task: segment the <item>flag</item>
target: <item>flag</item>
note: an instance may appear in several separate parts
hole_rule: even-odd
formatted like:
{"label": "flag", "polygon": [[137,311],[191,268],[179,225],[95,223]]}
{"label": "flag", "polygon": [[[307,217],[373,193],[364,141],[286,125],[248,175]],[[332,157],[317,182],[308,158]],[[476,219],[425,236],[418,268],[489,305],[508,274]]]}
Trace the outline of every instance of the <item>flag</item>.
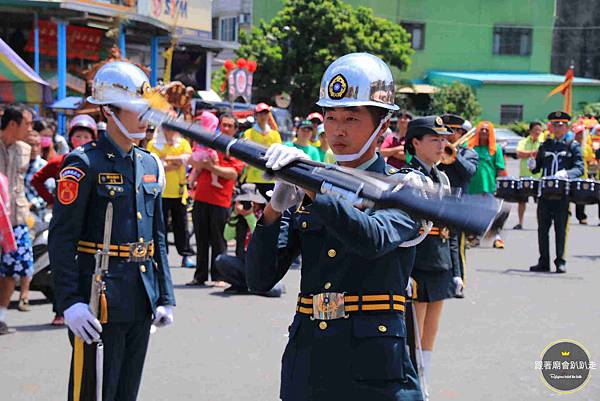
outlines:
{"label": "flag", "polygon": [[547,96],[547,98],[552,96],[560,92],[564,97],[564,104],[563,109],[566,113],[571,114],[572,110],[572,85],[574,77],[574,67],[572,64],[567,71],[565,75],[564,81],[550,92]]}

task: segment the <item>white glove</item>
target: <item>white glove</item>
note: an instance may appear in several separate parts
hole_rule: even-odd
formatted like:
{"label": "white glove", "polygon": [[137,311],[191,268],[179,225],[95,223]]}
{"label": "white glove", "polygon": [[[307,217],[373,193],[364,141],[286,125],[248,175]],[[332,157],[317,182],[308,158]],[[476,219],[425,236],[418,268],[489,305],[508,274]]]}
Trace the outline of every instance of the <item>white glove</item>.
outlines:
{"label": "white glove", "polygon": [[157,327],[162,327],[167,326],[173,323],[174,319],[173,312],[173,307],[166,305],[168,306],[158,306],[156,309],[155,318],[152,324]]}
{"label": "white glove", "polygon": [[273,192],[271,198],[270,202],[272,209],[280,213],[282,213],[289,208],[298,204],[302,198],[304,192],[300,190],[296,186],[285,182],[284,181],[276,180]]}
{"label": "white glove", "polygon": [[535,169],[536,165],[536,161],[533,157],[529,157],[527,161],[527,166],[529,170],[531,170]]}
{"label": "white glove", "polygon": [[77,336],[84,340],[88,344],[89,344],[100,339],[100,334],[102,331],[102,327],[99,321],[91,313],[87,304],[83,303],[75,303],[64,311],[64,318],[65,322],[71,331]]}
{"label": "white glove", "polygon": [[409,277],[408,282],[406,289],[406,298],[412,298],[413,296],[413,291],[414,279],[413,281],[412,277]]}
{"label": "white glove", "polygon": [[294,161],[304,159],[309,159],[308,155],[307,155],[301,150],[294,147],[280,144],[274,144],[270,146],[265,154],[264,159],[266,159],[266,167],[274,170],[278,170]]}
{"label": "white glove", "polygon": [[562,169],[563,170],[559,170],[555,175],[555,177],[560,178],[569,178],[566,170]]}
{"label": "white glove", "polygon": [[453,277],[453,282],[455,286],[455,295],[462,295],[464,285],[463,281],[461,277]]}

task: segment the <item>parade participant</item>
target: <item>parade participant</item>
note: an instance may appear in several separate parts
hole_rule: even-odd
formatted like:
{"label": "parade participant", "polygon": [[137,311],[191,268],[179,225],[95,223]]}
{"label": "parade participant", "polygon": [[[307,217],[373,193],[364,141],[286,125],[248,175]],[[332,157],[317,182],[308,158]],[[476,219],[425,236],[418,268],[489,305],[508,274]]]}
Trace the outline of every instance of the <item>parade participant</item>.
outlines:
{"label": "parade participant", "polygon": [[31,276],[33,272],[33,255],[32,244],[27,221],[29,214],[29,207],[25,193],[25,175],[29,165],[31,148],[24,140],[32,129],[32,118],[33,114],[29,109],[19,106],[10,106],[5,109],[0,121],[0,173],[7,177],[10,197],[10,224],[14,232],[17,247],[15,251],[2,250],[0,268],[0,335],[11,333],[14,329],[9,329],[6,323],[7,310],[14,291],[17,277]]}
{"label": "parade participant", "polygon": [[[459,264],[452,262],[458,260],[458,240],[456,235],[451,235],[449,227],[433,227],[423,242],[417,245],[414,265],[411,276],[416,283],[416,315],[421,337],[421,347],[423,355],[423,373],[427,384],[430,370],[433,349],[438,330],[444,300],[462,293],[463,285]],[[442,117],[437,116],[429,116],[412,120],[408,125],[408,129],[406,137],[406,151],[413,156],[409,166],[422,173],[434,183],[439,184],[443,192],[450,193],[451,189],[451,184],[447,175],[436,167],[443,155],[448,137],[453,134],[445,127]]]}
{"label": "parade participant", "polygon": [[[584,165],[584,170],[582,178],[589,178],[590,163],[594,160],[595,156],[590,137],[587,133],[586,126],[581,122],[572,125],[572,131],[574,134],[574,140],[580,143]],[[587,225],[587,216],[585,212],[585,204],[575,204],[575,215],[580,224]]]}
{"label": "parade participant", "polygon": [[[92,373],[87,370],[94,362],[93,342],[102,340],[104,347],[102,401],[134,401],[137,397],[152,323],[159,327],[172,323],[175,300],[167,259],[165,231],[162,212],[159,167],[154,157],[147,151],[132,144],[145,137],[146,126],[131,109],[143,103],[137,98],[149,88],[148,79],[142,70],[130,63],[116,61],[105,64],[96,73],[88,102],[98,105],[107,122],[107,132],[97,140],[74,150],[66,158],[59,177],[49,236],[49,253],[59,311],[63,311],[73,349],[69,385],[69,400],[93,399],[95,389],[87,383]],[[105,296],[98,318],[90,312],[90,289],[97,251],[105,248],[104,240],[110,249],[107,270],[104,275]],[[114,218],[110,219],[109,209],[114,210]]]}
{"label": "parade participant", "polygon": [[303,120],[299,125],[297,134],[296,138],[294,142],[286,142],[285,144],[288,146],[292,146],[296,148],[301,150],[308,155],[311,160],[318,161],[322,161],[317,147],[311,145],[310,142],[313,133],[313,129],[312,124],[309,120]]}
{"label": "parade participant", "polygon": [[406,134],[409,122],[413,119],[412,114],[407,111],[401,111],[398,115],[397,130],[386,137],[383,142],[380,149],[381,154],[386,158],[386,162],[396,168],[402,168],[407,166],[405,147]]}
{"label": "parade participant", "polygon": [[[479,164],[476,173],[472,178],[468,188],[468,193],[473,194],[479,194],[487,196],[494,196],[496,188],[496,180],[497,176],[505,175],[505,164],[501,147],[496,143],[494,127],[492,123],[488,121],[483,121],[478,124],[475,136],[469,140],[468,147],[474,150],[479,155]],[[493,244],[494,248],[503,249],[505,245],[500,235],[501,229],[508,215],[508,211],[503,211],[497,218],[493,225],[495,228],[495,236]],[[479,241],[478,239],[471,237],[471,243],[476,246]]]}
{"label": "parade participant", "polygon": [[[289,330],[289,341],[282,359],[280,399],[285,400],[423,400],[415,372],[405,348],[406,330],[403,314],[406,288],[414,256],[414,247],[399,246],[418,237],[419,224],[404,211],[396,209],[362,209],[349,201],[327,193],[309,193],[303,198],[300,189],[283,181],[277,181],[273,195],[258,223],[248,249],[247,262],[247,282],[251,291],[268,291],[283,277],[298,254],[302,254],[301,280],[297,311]],[[391,112],[398,109],[394,102],[394,85],[390,69],[381,59],[366,53],[352,53],[335,60],[327,69],[321,82],[318,105],[324,108],[326,130],[330,144],[340,165],[392,176],[397,170],[385,164],[383,157],[376,153],[377,138],[388,128]],[[296,160],[309,157],[298,149],[273,144],[266,153],[266,167],[276,170]]]}
{"label": "parade participant", "polygon": [[[457,142],[472,128],[470,122],[465,120],[459,116],[451,114],[447,114],[442,116],[445,125],[452,133],[448,138],[449,142],[454,145],[454,157],[449,157],[439,164],[439,170],[446,174],[450,182],[451,187],[462,194],[467,192],[471,179],[475,173],[479,164],[479,156],[475,151],[467,147],[464,138],[461,142]],[[460,276],[464,285],[465,279],[466,257],[466,234],[462,231],[457,231],[451,227],[450,232],[450,236],[456,236],[458,247],[458,252],[453,253],[453,264],[458,265],[460,272]],[[455,296],[462,297],[464,292],[458,291]]]}
{"label": "parade participant", "polygon": [[[254,113],[256,121],[253,126],[245,131],[242,137],[267,147],[275,143],[282,144],[281,135],[269,125],[270,106],[265,103],[258,103],[255,108]],[[254,183],[262,195],[268,198],[271,190],[273,189],[274,181],[264,176],[264,172],[255,167],[248,166],[245,175],[245,182]]]}
{"label": "parade participant", "polygon": [[[541,135],[543,131],[542,123],[535,121],[529,124],[528,136],[520,140],[517,147],[517,156],[520,160],[520,164],[519,177],[530,177],[539,178],[541,174],[539,173],[535,174],[529,169],[528,164],[530,159],[535,159],[538,149],[542,142]],[[524,216],[526,209],[527,201],[518,203],[518,224],[512,228],[520,231],[523,227]]]}
{"label": "parade participant", "polygon": [[[546,139],[539,148],[536,158],[530,162],[529,167],[533,173],[541,172],[543,178],[552,176],[560,178],[571,179],[581,177],[584,169],[581,147],[577,141],[570,141],[566,139],[566,135],[569,130],[569,124],[571,117],[567,112],[555,111],[548,115],[549,122],[552,126],[553,138]],[[530,267],[530,271],[537,272],[545,272],[550,271],[550,255],[548,231],[554,223],[556,247],[556,258],[554,262],[557,273],[566,273],[565,246],[569,214],[569,202],[567,196],[558,199],[546,199],[542,196],[538,201],[537,209],[539,258],[537,264]]]}

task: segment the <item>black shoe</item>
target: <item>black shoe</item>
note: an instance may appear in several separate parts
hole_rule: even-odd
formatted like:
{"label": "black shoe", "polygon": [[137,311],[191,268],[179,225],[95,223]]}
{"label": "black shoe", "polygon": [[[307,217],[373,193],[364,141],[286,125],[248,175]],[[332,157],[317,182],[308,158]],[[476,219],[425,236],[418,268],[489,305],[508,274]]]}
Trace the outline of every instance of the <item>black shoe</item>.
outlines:
{"label": "black shoe", "polygon": [[538,264],[538,265],[531,266],[529,270],[532,272],[549,272],[550,270],[551,269],[547,266],[542,266]]}
{"label": "black shoe", "polygon": [[556,267],[556,273],[562,274],[560,273],[566,273],[566,265],[564,264],[557,264]]}
{"label": "black shoe", "polygon": [[514,230],[522,230],[523,228],[521,224],[518,224],[514,226],[513,229]]}
{"label": "black shoe", "polygon": [[5,322],[1,321],[0,322],[0,335],[13,334],[16,330],[12,328],[9,328],[7,324]]}
{"label": "black shoe", "polygon": [[198,279],[194,279],[184,285],[189,286],[205,286],[205,282],[204,281],[196,280]]}

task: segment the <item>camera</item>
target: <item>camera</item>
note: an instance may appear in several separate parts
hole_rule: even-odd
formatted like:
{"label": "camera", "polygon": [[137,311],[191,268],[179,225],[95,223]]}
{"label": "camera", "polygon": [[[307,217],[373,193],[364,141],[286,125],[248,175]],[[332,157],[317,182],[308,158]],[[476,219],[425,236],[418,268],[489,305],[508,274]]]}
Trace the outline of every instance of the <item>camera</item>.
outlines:
{"label": "camera", "polygon": [[239,203],[241,203],[244,210],[248,210],[252,209],[252,202],[250,201],[242,201]]}

